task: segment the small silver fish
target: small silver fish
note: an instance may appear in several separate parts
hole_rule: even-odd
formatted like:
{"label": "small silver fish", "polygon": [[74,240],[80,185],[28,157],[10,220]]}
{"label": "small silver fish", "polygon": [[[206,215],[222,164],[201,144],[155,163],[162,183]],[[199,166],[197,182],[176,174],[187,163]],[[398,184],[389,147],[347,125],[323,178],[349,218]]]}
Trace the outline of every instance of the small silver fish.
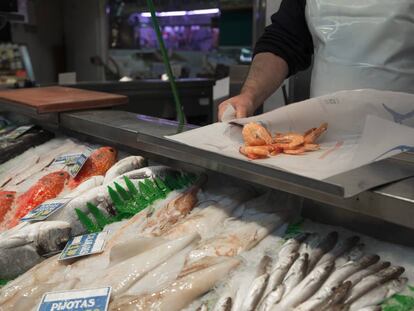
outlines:
{"label": "small silver fish", "polygon": [[343,240],[342,240],[336,244],[334,248],[330,251],[324,255],[322,257],[317,264],[320,264],[328,260],[336,260],[336,258],[340,257],[351,249],[360,241],[360,237],[356,236],[352,236],[348,238]]}
{"label": "small silver fish", "polygon": [[267,283],[269,278],[269,274],[266,273],[258,277],[253,281],[251,286],[243,303],[242,308],[243,311],[254,311],[260,301],[266,288]]}
{"label": "small silver fish", "polygon": [[288,293],[303,280],[307,273],[308,267],[308,253],[304,253],[299,256],[299,257],[294,263],[289,270],[283,282],[284,287],[285,289],[285,293]]}
{"label": "small silver fish", "polygon": [[392,279],[398,278],[405,270],[403,267],[399,267],[391,266],[372,275],[368,276],[355,285],[351,290],[349,295],[345,301],[345,303],[350,304],[357,300],[357,299],[365,294],[371,290],[388,281]]}
{"label": "small silver fish", "polygon": [[355,261],[362,257],[363,255],[363,249],[365,245],[362,243],[358,243],[358,244],[351,248],[351,249],[340,256],[335,260],[335,267],[339,267],[350,261]]}
{"label": "small silver fish", "polygon": [[284,297],[283,297],[282,301],[273,308],[272,311],[285,311],[295,307],[311,297],[320,287],[326,279],[332,270],[334,266],[334,261],[328,261],[318,266],[309,274],[289,293]]}
{"label": "small silver fish", "polygon": [[355,285],[368,275],[371,275],[384,269],[389,267],[392,264],[389,262],[378,262],[368,267],[353,274],[348,278],[347,277],[347,281],[349,281],[354,285]]}
{"label": "small silver fish", "polygon": [[320,241],[316,246],[316,247],[310,249],[309,252],[308,269],[307,273],[309,273],[314,268],[317,263],[322,257],[325,254],[331,250],[336,244],[338,240],[338,233],[336,232],[331,232]]}
{"label": "small silver fish", "polygon": [[397,293],[402,291],[405,287],[407,283],[408,279],[406,278],[401,278],[389,281],[382,285],[370,291],[361,297],[355,300],[350,306],[349,311],[357,311],[363,308],[381,304],[383,301]]}
{"label": "small silver fish", "polygon": [[274,305],[280,302],[285,292],[284,286],[285,285],[281,284],[275,290],[271,292],[266,296],[264,298],[261,303],[259,307],[259,311],[270,311]]}
{"label": "small silver fish", "polygon": [[272,258],[266,255],[264,256],[263,256],[257,268],[256,275],[256,277],[260,276],[266,273],[270,273],[272,262]]}
{"label": "small silver fish", "polygon": [[306,240],[312,235],[308,233],[303,233],[289,239],[284,243],[279,251],[278,256],[278,258],[282,258],[288,256],[294,252],[298,252],[302,244],[301,243]]}

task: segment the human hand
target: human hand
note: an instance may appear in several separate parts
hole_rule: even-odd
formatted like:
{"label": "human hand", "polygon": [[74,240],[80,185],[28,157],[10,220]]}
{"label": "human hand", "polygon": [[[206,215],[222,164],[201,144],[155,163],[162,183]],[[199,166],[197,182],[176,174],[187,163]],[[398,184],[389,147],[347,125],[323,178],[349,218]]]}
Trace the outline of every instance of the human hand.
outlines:
{"label": "human hand", "polygon": [[243,118],[252,116],[254,113],[256,109],[253,102],[249,96],[242,94],[239,95],[231,98],[221,103],[218,108],[218,117],[219,121],[222,121],[223,116],[226,109],[230,105],[233,107],[236,112],[235,118],[240,119],[238,118]]}

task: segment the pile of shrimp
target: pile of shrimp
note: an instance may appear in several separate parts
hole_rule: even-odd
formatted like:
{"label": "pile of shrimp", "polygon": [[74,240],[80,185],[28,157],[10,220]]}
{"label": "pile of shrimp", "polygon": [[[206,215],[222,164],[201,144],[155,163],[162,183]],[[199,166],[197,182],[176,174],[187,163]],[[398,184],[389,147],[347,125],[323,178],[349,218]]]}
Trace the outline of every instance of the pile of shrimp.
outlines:
{"label": "pile of shrimp", "polygon": [[323,123],[317,128],[311,128],[302,134],[293,132],[285,133],[276,133],[274,137],[271,134],[266,128],[257,123],[249,123],[244,125],[242,133],[245,144],[244,146],[240,147],[239,152],[251,159],[262,159],[277,155],[281,153],[293,155],[300,155],[307,152],[319,150],[319,146],[316,142],[320,135],[326,131],[328,127],[328,123]]}

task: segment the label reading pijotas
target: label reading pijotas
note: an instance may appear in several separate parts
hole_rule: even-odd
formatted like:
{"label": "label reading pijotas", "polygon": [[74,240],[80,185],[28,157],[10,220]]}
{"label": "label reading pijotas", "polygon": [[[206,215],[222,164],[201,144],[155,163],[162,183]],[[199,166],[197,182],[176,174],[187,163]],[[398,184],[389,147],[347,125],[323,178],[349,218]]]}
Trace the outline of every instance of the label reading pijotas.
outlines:
{"label": "label reading pijotas", "polygon": [[86,256],[92,254],[98,253],[103,251],[107,234],[107,232],[101,232],[99,233],[93,233],[75,237],[67,242],[65,247],[60,256],[59,260],[64,260],[79,257]]}
{"label": "label reading pijotas", "polygon": [[90,289],[66,291],[46,293],[42,298],[38,311],[107,311],[111,291],[111,287],[103,287],[105,288]]}

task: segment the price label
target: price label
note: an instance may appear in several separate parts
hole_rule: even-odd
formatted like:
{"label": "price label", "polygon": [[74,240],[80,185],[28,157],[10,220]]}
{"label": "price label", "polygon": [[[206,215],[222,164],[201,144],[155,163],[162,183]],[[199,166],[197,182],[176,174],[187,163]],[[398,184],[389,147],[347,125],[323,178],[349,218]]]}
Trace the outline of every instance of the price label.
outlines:
{"label": "price label", "polygon": [[59,260],[63,260],[75,258],[85,256],[92,254],[103,252],[106,240],[107,232],[102,232],[98,233],[94,233],[75,237],[73,239],[69,240],[61,254]]}
{"label": "price label", "polygon": [[24,125],[26,126],[22,126],[18,127],[9,133],[7,135],[7,139],[12,139],[12,140],[16,139],[34,127],[34,125]]}
{"label": "price label", "polygon": [[56,292],[52,292],[44,294],[38,309],[38,311],[87,311],[107,311],[111,292],[111,287],[104,287],[104,288],[76,290]]}
{"label": "price label", "polygon": [[63,198],[61,199],[56,199],[45,202],[40,205],[31,211],[25,216],[20,220],[24,221],[40,221],[44,220],[54,213],[58,210],[64,207],[71,199],[67,198]]}
{"label": "price label", "polygon": [[52,165],[61,164],[65,165],[69,168],[67,170],[72,177],[76,177],[79,172],[80,171],[87,160],[90,154],[84,153],[79,153],[77,154],[72,154],[60,156],[56,158],[52,164]]}

